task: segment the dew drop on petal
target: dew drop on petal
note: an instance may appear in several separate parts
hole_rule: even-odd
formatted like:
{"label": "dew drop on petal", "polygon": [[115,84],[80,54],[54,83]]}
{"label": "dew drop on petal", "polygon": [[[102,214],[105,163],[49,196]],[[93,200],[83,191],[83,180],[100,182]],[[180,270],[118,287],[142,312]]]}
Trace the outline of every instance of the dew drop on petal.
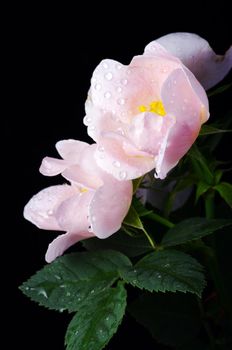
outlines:
{"label": "dew drop on petal", "polygon": [[113,166],[117,168],[121,168],[119,167],[121,166],[119,161],[113,161]]}
{"label": "dew drop on petal", "polygon": [[108,64],[105,62],[104,61],[103,66],[106,70],[108,68]]}
{"label": "dew drop on petal", "polygon": [[103,146],[99,146],[98,149],[99,152],[104,152],[104,147]]}
{"label": "dew drop on petal", "polygon": [[119,105],[124,105],[125,104],[125,100],[123,98],[119,98],[117,101]]}
{"label": "dew drop on petal", "polygon": [[101,88],[101,84],[97,83],[97,85],[96,83],[94,87],[98,92]]}
{"label": "dew drop on petal", "polygon": [[105,91],[104,97],[108,99],[111,97],[111,94],[108,90],[106,93]]}
{"label": "dew drop on petal", "polygon": [[120,87],[118,87],[117,90],[118,93],[121,93],[122,92],[122,88]]}
{"label": "dew drop on petal", "polygon": [[83,120],[84,125],[86,125],[86,126],[90,124],[92,120],[90,117],[86,116],[85,116]]}
{"label": "dew drop on petal", "polygon": [[96,217],[94,216],[91,217],[91,218],[94,223],[96,221]]}
{"label": "dew drop on petal", "polygon": [[94,125],[90,125],[89,128],[89,130],[93,131],[94,129],[95,131],[95,126]]}
{"label": "dew drop on petal", "polygon": [[128,81],[127,79],[123,79],[122,81],[121,79],[121,82],[124,86],[127,85]]}
{"label": "dew drop on petal", "polygon": [[122,65],[118,64],[116,65],[116,69],[120,70],[122,67]]}
{"label": "dew drop on petal", "polygon": [[121,171],[119,174],[119,178],[122,180],[125,180],[127,176],[127,173],[125,171]]}
{"label": "dew drop on petal", "polygon": [[110,72],[109,72],[105,74],[105,79],[110,80],[113,78],[113,74]]}

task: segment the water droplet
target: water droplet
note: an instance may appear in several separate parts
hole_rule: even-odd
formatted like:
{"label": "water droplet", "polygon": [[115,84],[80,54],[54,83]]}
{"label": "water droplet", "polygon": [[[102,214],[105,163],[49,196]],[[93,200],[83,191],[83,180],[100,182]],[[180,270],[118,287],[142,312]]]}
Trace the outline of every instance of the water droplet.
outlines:
{"label": "water droplet", "polygon": [[96,221],[96,217],[94,216],[91,217],[91,218],[94,223]]}
{"label": "water droplet", "polygon": [[126,73],[129,75],[130,73],[131,75],[131,70],[129,68]]}
{"label": "water droplet", "polygon": [[170,267],[170,264],[168,263],[163,266],[166,268]]}
{"label": "water droplet", "polygon": [[48,297],[47,293],[44,289],[40,289],[42,290],[39,290],[38,295],[42,295],[43,296],[47,299]]}
{"label": "water droplet", "polygon": [[83,120],[84,125],[88,126],[91,122],[92,120],[89,116],[85,116]]}
{"label": "water droplet", "polygon": [[122,92],[122,88],[120,87],[121,86],[117,87],[117,92],[120,93]]}
{"label": "water droplet", "polygon": [[120,168],[121,165],[119,161],[113,161],[113,166],[117,168]]}
{"label": "water droplet", "polygon": [[96,78],[94,76],[92,79],[92,83],[95,83],[96,82]]}
{"label": "water droplet", "polygon": [[81,300],[81,298],[79,296],[77,300],[79,303]]}
{"label": "water droplet", "polygon": [[161,274],[158,274],[157,277],[159,279],[161,279],[162,275],[161,277]]}
{"label": "water droplet", "polygon": [[61,280],[61,277],[58,275],[53,276],[58,280]]}
{"label": "water droplet", "polygon": [[99,152],[104,152],[104,147],[103,146],[99,146],[98,149]]}
{"label": "water droplet", "polygon": [[95,126],[94,125],[90,125],[89,128],[90,132],[91,131],[95,130]]}
{"label": "water droplet", "polygon": [[118,64],[116,65],[116,69],[120,70],[122,67],[122,65]]}
{"label": "water droplet", "polygon": [[111,94],[108,90],[106,93],[105,91],[104,97],[108,99],[111,97]]}
{"label": "water droplet", "polygon": [[109,72],[105,74],[105,78],[108,80],[111,80],[113,76],[114,75],[110,72]]}
{"label": "water droplet", "polygon": [[25,287],[25,290],[29,290],[29,287]]}
{"label": "water droplet", "polygon": [[131,282],[134,284],[138,283],[137,282],[137,280],[135,279]]}
{"label": "water droplet", "polygon": [[60,308],[59,311],[61,314],[64,310],[65,312],[65,308]]}
{"label": "water droplet", "polygon": [[162,70],[163,73],[166,73],[167,71],[166,67],[165,69],[164,67]]}
{"label": "water droplet", "polygon": [[63,284],[59,286],[61,287],[59,288],[66,288],[68,286]]}
{"label": "water droplet", "polygon": [[101,88],[101,84],[97,83],[97,85],[96,83],[94,87],[98,92]]}
{"label": "water droplet", "polygon": [[68,292],[66,294],[67,297],[71,296],[71,294],[72,293]]}
{"label": "water droplet", "polygon": [[108,333],[102,329],[99,329],[97,333],[98,337],[103,340],[107,338],[108,337]]}
{"label": "water droplet", "polygon": [[127,85],[128,81],[127,79],[123,79],[122,81],[121,79],[121,83],[125,86]]}
{"label": "water droplet", "polygon": [[88,231],[91,232],[92,232],[92,227],[90,226],[88,226]]}
{"label": "water droplet", "polygon": [[135,269],[132,271],[135,273],[137,273],[137,270]]}
{"label": "water droplet", "polygon": [[125,135],[125,133],[123,129],[122,128],[118,128],[117,131],[117,133],[123,136]]}
{"label": "water droplet", "polygon": [[92,289],[90,293],[92,294],[96,293],[95,292],[94,288],[93,291]]}
{"label": "water droplet", "polygon": [[75,332],[75,335],[78,335],[79,333],[79,331],[77,329]]}
{"label": "water droplet", "polygon": [[119,98],[117,101],[119,105],[124,105],[125,104],[125,100],[123,98]]}
{"label": "water droplet", "polygon": [[127,176],[127,173],[125,171],[121,171],[119,174],[119,178],[122,180],[125,180]]}
{"label": "water droplet", "polygon": [[106,70],[108,68],[108,64],[105,62],[104,61],[103,66]]}
{"label": "water droplet", "polygon": [[48,210],[47,215],[48,213],[48,217],[49,216],[53,215],[53,210]]}

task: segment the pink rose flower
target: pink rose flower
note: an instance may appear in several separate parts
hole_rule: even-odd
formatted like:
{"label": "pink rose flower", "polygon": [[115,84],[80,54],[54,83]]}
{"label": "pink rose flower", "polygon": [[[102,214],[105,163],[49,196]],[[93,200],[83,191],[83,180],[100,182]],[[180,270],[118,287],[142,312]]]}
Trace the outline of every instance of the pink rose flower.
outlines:
{"label": "pink rose flower", "polygon": [[94,158],[94,153],[96,150],[96,144],[90,145],[84,142],[72,140],[65,140],[57,143],[56,148],[63,159],[58,159],[47,157],[43,159],[40,169],[41,173],[45,175],[52,176],[62,173],[63,176],[71,182],[71,186],[67,184],[49,187],[44,189],[30,199],[24,209],[24,217],[41,229],[66,231],[66,233],[59,236],[49,245],[46,255],[46,261],[51,262],[58,256],[62,255],[65,250],[78,241],[95,236],[99,238],[106,238],[116,232],[121,226],[121,224],[129,209],[132,198],[132,181],[118,181],[114,178],[103,171],[98,167]]}
{"label": "pink rose flower", "polygon": [[98,165],[119,180],[133,179],[145,174],[155,168],[157,178],[164,179],[167,174],[187,152],[198,136],[202,123],[206,122],[209,117],[208,100],[204,89],[190,70],[185,66],[183,62],[204,82],[204,86],[210,87],[221,79],[228,71],[228,67],[231,62],[231,49],[224,60],[215,55],[205,40],[193,34],[179,33],[173,34],[152,42],[146,47],[143,55],[134,57],[128,67],[113,60],[103,60],[94,71],[86,105],[86,115],[83,122],[88,126],[88,134],[95,140],[98,145],[95,156]]}

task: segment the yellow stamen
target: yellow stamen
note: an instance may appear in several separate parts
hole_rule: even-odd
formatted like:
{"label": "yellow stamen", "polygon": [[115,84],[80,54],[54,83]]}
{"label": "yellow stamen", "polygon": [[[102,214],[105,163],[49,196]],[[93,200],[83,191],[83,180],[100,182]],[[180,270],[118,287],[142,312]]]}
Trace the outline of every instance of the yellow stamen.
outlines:
{"label": "yellow stamen", "polygon": [[84,188],[80,188],[80,192],[83,193],[88,192],[88,189],[83,187]]}
{"label": "yellow stamen", "polygon": [[139,105],[139,111],[142,112],[146,112],[147,111],[147,107],[145,105],[141,105],[140,107]]}
{"label": "yellow stamen", "polygon": [[162,116],[166,115],[166,112],[163,104],[162,101],[158,100],[160,101],[152,101],[149,105],[149,107],[145,106],[146,105],[141,105],[138,107],[140,112],[151,112],[159,115]]}

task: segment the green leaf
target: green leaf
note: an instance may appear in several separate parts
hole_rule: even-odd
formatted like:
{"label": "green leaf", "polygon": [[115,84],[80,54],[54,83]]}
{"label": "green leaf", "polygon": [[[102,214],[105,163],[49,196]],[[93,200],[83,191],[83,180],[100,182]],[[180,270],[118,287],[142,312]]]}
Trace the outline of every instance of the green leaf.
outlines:
{"label": "green leaf", "polygon": [[129,257],[133,257],[141,255],[147,252],[151,251],[151,247],[146,238],[145,235],[141,234],[134,235],[133,237],[128,235],[121,231],[120,231],[107,239],[101,240],[97,238],[93,238],[83,241],[82,243],[85,248],[90,251],[95,251],[111,249],[121,252]]}
{"label": "green leaf", "polygon": [[160,293],[145,293],[129,306],[129,311],[136,320],[147,329],[149,330],[152,335],[157,341],[166,345],[175,346],[181,346],[185,344],[185,349],[189,349],[189,344],[198,334],[202,326],[201,317],[196,299],[193,295],[189,294],[175,293],[177,294],[169,293],[162,294]]}
{"label": "green leaf", "polygon": [[129,259],[124,255],[118,252],[109,250],[94,253],[90,252],[85,252],[66,255],[57,259],[39,271],[20,287],[23,293],[33,300],[46,307],[62,311],[64,310],[75,311],[88,299],[94,297],[113,284],[119,276],[119,269],[123,267],[131,266]]}
{"label": "green leaf", "polygon": [[143,175],[142,177],[137,178],[133,180],[132,179],[133,187],[133,193],[135,193],[139,187],[143,179]]}
{"label": "green leaf", "polygon": [[200,196],[201,196],[208,191],[211,187],[211,186],[204,182],[200,181],[197,184],[196,198],[195,202],[197,202],[199,200]]}
{"label": "green leaf", "polygon": [[210,91],[207,93],[208,97],[212,97],[212,96],[220,94],[232,87],[232,83],[227,83],[229,84],[226,84],[215,89],[211,91]]}
{"label": "green leaf", "polygon": [[138,198],[134,196],[132,202],[132,204],[137,213],[139,217],[143,217],[148,215],[153,212],[151,210],[147,210],[145,207]]}
{"label": "green leaf", "polygon": [[149,254],[142,259],[133,267],[122,269],[121,274],[124,280],[139,288],[157,292],[159,291],[164,292],[168,291],[175,292],[177,291],[194,293],[200,296],[205,284],[204,276],[202,272],[203,268],[194,258],[182,252],[173,250],[167,250],[163,251],[157,251]]}
{"label": "green leaf", "polygon": [[122,283],[119,283],[117,287],[106,290],[93,299],[91,303],[86,303],[73,318],[68,327],[65,339],[65,343],[67,347],[67,350],[74,350],[78,349],[85,350],[102,350],[116,331],[124,315],[126,304],[126,291]]}
{"label": "green leaf", "polygon": [[227,130],[221,129],[211,125],[202,125],[199,135],[199,136],[203,136],[217,134],[221,133],[232,132],[232,130]]}
{"label": "green leaf", "polygon": [[211,234],[217,230],[232,224],[232,220],[220,219],[212,219],[200,218],[197,217],[184,220],[178,224],[177,224],[166,233],[161,242],[161,246],[166,247],[170,247],[182,244],[192,240],[195,240]]}
{"label": "green leaf", "polygon": [[190,150],[188,154],[190,157],[193,168],[195,172],[195,173],[200,180],[210,185],[213,185],[214,183],[214,178],[212,173],[209,167],[205,158],[201,153],[197,147],[195,143]]}
{"label": "green leaf", "polygon": [[123,224],[125,224],[132,227],[143,230],[143,225],[141,221],[137,212],[133,206],[131,204],[131,206],[128,213],[123,222]]}
{"label": "green leaf", "polygon": [[214,188],[226,202],[231,208],[232,206],[232,185],[226,182],[221,182],[221,183],[215,186],[214,187]]}

